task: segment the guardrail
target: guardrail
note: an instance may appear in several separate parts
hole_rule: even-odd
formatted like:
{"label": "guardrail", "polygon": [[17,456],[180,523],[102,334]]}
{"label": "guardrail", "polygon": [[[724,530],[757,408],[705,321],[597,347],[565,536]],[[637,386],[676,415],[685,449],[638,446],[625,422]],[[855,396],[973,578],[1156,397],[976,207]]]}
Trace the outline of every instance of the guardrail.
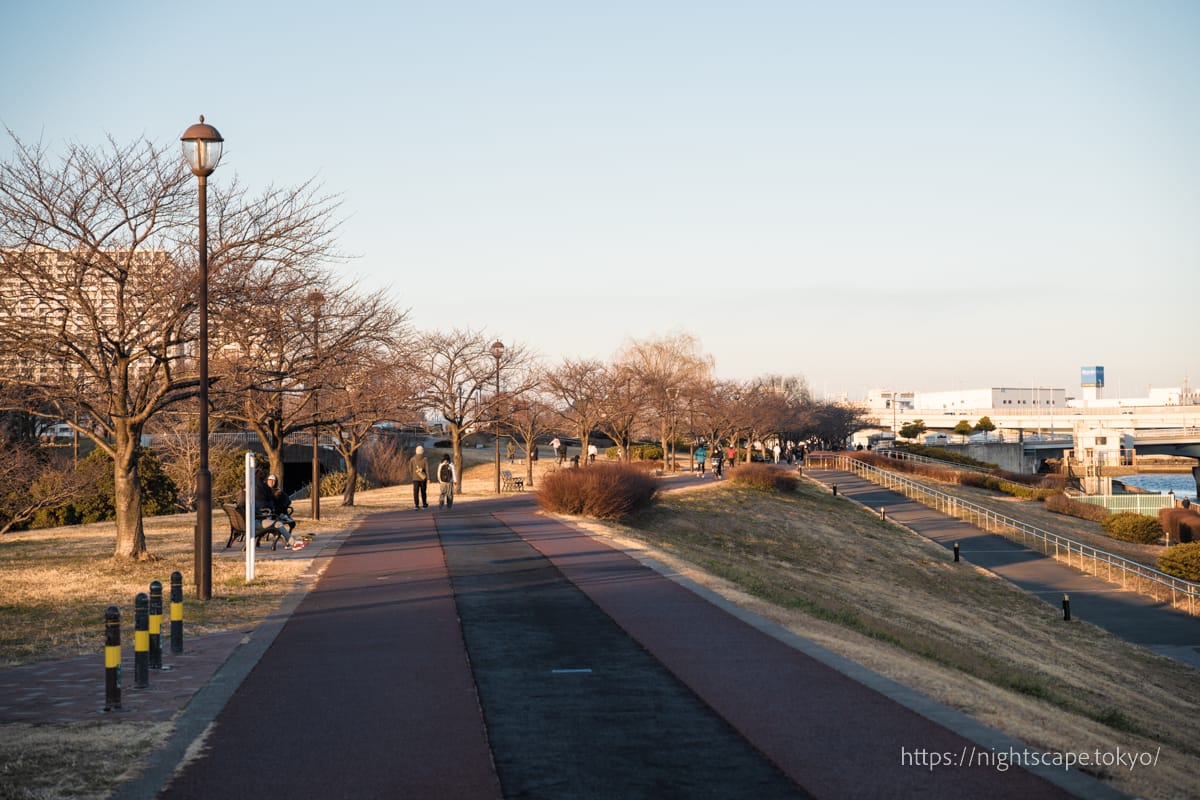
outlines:
{"label": "guardrail", "polygon": [[992,474],[992,470],[986,468],[966,465],[941,459],[937,459],[926,456],[914,454],[906,450],[895,448],[882,448],[873,451],[878,455],[895,460],[906,461],[951,469],[976,472],[982,474]]}
{"label": "guardrail", "polygon": [[1200,585],[1167,574],[1117,555],[1081,543],[920,483],[910,478],[893,473],[844,455],[811,454],[807,460],[808,466],[819,468],[823,463],[857,475],[989,532],[999,533],[1085,572],[1118,584],[1125,589],[1147,595],[1194,615],[1200,611]]}

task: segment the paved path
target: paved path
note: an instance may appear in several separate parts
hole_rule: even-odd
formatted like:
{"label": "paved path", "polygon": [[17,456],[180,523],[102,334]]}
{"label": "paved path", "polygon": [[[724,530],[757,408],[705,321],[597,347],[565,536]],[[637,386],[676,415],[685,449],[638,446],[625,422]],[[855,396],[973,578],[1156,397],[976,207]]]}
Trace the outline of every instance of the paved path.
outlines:
{"label": "paved path", "polygon": [[[544,798],[1065,797],[1072,793],[1029,771],[971,766],[935,769],[902,763],[902,750],[970,754],[1021,745],[766,623],[555,520],[537,515],[529,497],[461,504],[448,512],[397,512],[373,517],[347,538],[315,587],[297,606],[264,653],[212,720],[203,749],[158,796],[168,798],[237,796],[294,797]],[[173,763],[163,762],[117,795],[146,798],[167,781]],[[1083,775],[1047,772],[1079,796],[1118,796]]]}
{"label": "paved path", "polygon": [[1121,589],[1118,585],[1080,571],[998,534],[989,533],[847,471],[806,468],[805,474],[827,485],[836,485],[839,494],[876,510],[884,506],[888,518],[950,549],[958,542],[961,559],[999,575],[1017,586],[1059,608],[1064,594],[1069,595],[1072,618],[1090,622],[1123,639],[1200,668],[1200,618],[1190,616],[1150,597]]}

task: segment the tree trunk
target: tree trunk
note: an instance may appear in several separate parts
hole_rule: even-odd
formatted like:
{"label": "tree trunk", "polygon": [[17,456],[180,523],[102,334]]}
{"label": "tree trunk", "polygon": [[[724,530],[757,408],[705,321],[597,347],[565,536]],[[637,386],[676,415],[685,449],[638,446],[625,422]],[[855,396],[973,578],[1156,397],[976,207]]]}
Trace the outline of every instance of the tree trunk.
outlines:
{"label": "tree trunk", "polygon": [[354,506],[355,502],[355,495],[358,472],[357,467],[358,448],[356,446],[345,459],[346,463],[347,484],[344,491],[342,505],[344,507]]}
{"label": "tree trunk", "polygon": [[450,423],[449,427],[450,437],[452,448],[452,457],[455,467],[456,482],[455,493],[462,494],[463,468],[462,441],[461,427],[454,423]]}
{"label": "tree trunk", "polygon": [[116,513],[117,533],[114,559],[146,560],[148,556],[140,506],[141,502],[141,492],[140,477],[137,470],[137,444],[140,438],[140,431],[117,431],[114,456],[114,505]]}

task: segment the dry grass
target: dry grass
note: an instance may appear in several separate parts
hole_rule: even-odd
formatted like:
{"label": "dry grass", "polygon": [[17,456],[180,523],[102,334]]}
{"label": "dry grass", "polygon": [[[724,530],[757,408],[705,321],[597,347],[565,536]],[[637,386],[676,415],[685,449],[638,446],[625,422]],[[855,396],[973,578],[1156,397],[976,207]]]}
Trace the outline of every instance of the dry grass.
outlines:
{"label": "dry grass", "polygon": [[726,483],[695,491],[665,494],[654,509],[632,516],[622,524],[585,522],[585,527],[624,546],[645,550],[702,583],[805,636],[1035,747],[1058,752],[1089,750],[1162,750],[1158,766],[1132,772],[1113,770],[1097,773],[1123,791],[1147,797],[1194,797],[1194,776],[1200,765],[1200,720],[1197,716],[1194,669],[1128,644],[1086,623],[1063,624],[1059,611],[983,571],[955,563],[944,549],[881,520],[846,500],[834,498],[806,481],[796,493],[766,493]]}

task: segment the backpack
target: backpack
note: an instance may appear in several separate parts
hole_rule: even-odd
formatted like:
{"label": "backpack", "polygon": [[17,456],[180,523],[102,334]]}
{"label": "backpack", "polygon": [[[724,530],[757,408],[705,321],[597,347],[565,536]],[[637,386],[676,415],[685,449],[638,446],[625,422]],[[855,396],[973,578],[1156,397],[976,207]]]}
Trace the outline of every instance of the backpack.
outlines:
{"label": "backpack", "polygon": [[414,470],[414,476],[416,480],[426,480],[427,476],[425,468],[423,465],[417,465]]}
{"label": "backpack", "polygon": [[444,462],[439,466],[438,478],[440,483],[449,483],[452,479],[452,473],[453,471],[451,462]]}

